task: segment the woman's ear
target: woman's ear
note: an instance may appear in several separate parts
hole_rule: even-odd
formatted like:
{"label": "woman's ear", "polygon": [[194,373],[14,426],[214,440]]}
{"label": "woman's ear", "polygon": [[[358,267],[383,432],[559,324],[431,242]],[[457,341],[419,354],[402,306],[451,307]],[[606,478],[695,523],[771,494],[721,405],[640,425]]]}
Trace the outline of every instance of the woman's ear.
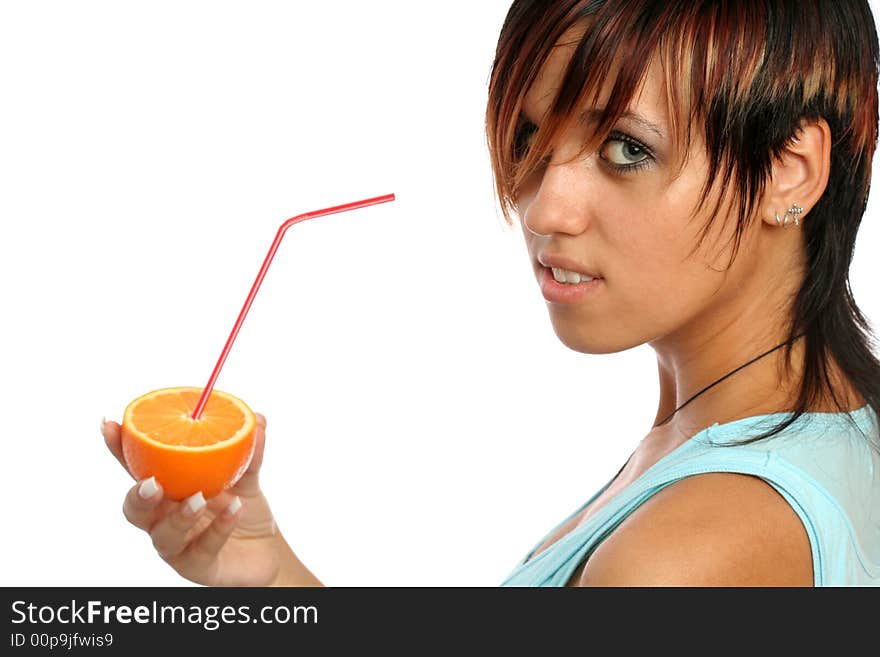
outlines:
{"label": "woman's ear", "polygon": [[776,214],[784,221],[786,211],[796,203],[803,209],[802,220],[818,201],[826,189],[830,170],[831,132],[826,120],[820,117],[815,123],[802,122],[795,137],[773,164],[771,176],[765,191],[762,207],[762,220],[777,226]]}

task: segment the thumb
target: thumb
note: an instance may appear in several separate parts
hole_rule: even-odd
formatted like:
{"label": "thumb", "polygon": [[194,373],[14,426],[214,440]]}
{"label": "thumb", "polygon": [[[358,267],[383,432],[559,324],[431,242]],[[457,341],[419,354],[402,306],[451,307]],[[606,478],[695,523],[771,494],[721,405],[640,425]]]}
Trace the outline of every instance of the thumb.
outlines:
{"label": "thumb", "polygon": [[259,471],[262,464],[265,440],[265,434],[266,418],[261,414],[255,413],[257,421],[254,431],[254,450],[249,464],[247,468],[231,490],[231,492],[242,495],[247,497],[260,495],[259,476]]}
{"label": "thumb", "polygon": [[255,413],[257,424],[254,430],[254,443],[255,441],[254,452],[250,463],[245,474],[257,474],[262,464],[265,442],[265,430],[267,422],[265,417],[260,413]]}

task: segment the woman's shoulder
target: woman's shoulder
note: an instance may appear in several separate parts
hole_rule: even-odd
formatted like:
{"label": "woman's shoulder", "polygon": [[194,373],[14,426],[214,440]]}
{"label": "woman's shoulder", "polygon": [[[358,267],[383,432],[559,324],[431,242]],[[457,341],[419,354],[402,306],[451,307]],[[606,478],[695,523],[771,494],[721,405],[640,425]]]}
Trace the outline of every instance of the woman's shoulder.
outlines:
{"label": "woman's shoulder", "polygon": [[880,471],[876,417],[867,407],[854,414],[855,425],[838,416],[812,416],[794,424],[777,436],[744,445],[733,444],[758,435],[772,425],[737,422],[710,428],[651,472],[632,497],[619,526],[598,545],[582,574],[582,584],[601,583],[691,585],[839,585],[880,582],[880,479],[874,474]]}
{"label": "woman's shoulder", "polygon": [[585,586],[811,586],[814,580],[811,546],[803,524],[788,502],[762,478],[735,472],[706,472],[682,478],[666,486],[639,506],[602,542],[588,560],[578,583]]}
{"label": "woman's shoulder", "polygon": [[880,472],[880,429],[876,415],[869,405],[847,413],[818,413],[805,415],[778,434],[756,442],[740,445],[741,440],[758,436],[784,418],[785,414],[777,414],[760,423],[733,424],[708,431],[686,456],[693,461],[685,466],[716,465],[721,469],[747,471],[765,478],[783,494],[810,511],[828,516],[829,522],[843,516],[850,525],[862,528],[873,523],[872,516],[880,506],[880,479],[874,474]]}

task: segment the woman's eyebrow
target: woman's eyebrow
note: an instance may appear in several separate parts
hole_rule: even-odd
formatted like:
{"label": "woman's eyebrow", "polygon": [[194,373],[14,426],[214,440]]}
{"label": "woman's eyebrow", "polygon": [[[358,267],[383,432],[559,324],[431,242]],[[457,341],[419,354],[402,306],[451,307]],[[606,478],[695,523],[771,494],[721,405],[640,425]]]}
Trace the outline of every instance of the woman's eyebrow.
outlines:
{"label": "woman's eyebrow", "polygon": [[[643,116],[634,112],[626,111],[620,117],[629,120],[654,133],[661,139],[666,139],[660,127],[653,123]],[[594,108],[582,112],[579,116],[579,120],[584,123],[597,122],[601,117],[604,108]],[[519,113],[520,120],[533,125],[537,125],[531,118],[524,108]]]}
{"label": "woman's eyebrow", "polygon": [[[659,127],[640,114],[628,111],[625,111],[620,118],[626,118],[646,129],[655,133],[659,138],[664,139],[664,135]],[[582,112],[579,117],[582,122],[597,122],[601,117],[604,108],[595,108]]]}

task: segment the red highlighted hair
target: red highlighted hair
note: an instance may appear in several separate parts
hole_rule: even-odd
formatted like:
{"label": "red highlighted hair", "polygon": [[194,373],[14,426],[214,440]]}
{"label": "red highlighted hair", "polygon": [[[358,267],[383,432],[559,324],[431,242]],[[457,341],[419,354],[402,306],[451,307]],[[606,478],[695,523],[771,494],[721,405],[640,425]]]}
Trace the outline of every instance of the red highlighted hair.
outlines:
{"label": "red highlighted hair", "polygon": [[[800,227],[805,236],[807,273],[793,306],[786,357],[789,362],[794,337],[805,333],[806,359],[801,392],[791,417],[773,431],[754,440],[778,433],[821,398],[823,387],[843,412],[826,370],[827,358],[833,357],[868,404],[880,415],[880,369],[870,328],[851,295],[848,276],[857,233],[867,204],[878,126],[878,39],[868,0],[514,0],[503,24],[490,77],[486,119],[486,134],[497,197],[508,225],[520,185],[547,159],[551,146],[585,108],[596,108],[600,90],[607,79],[614,84],[581,155],[604,142],[633,99],[651,61],[659,61],[664,74],[673,141],[684,165],[695,131],[700,131],[710,165],[694,214],[703,206],[718,177],[727,185],[700,237],[703,242],[727,194],[732,194],[737,222],[732,259],[736,257],[744,228],[754,219],[757,203],[769,179],[773,162],[798,135],[801,122],[828,121],[832,139],[830,175],[826,190]],[[553,47],[566,32],[583,26],[555,97],[527,149],[523,143],[522,101]]]}

